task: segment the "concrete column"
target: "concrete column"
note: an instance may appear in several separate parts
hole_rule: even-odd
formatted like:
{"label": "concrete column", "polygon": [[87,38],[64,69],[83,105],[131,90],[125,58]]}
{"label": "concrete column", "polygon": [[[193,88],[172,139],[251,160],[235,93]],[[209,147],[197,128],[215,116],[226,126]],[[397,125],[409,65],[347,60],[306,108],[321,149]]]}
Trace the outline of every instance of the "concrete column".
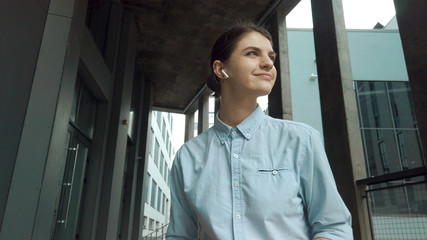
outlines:
{"label": "concrete column", "polygon": [[425,23],[427,20],[427,2],[424,0],[413,0],[409,1],[405,0],[394,0],[396,11],[396,15],[405,58],[406,66],[413,99],[416,116],[421,138],[424,157],[424,160],[427,161],[427,86],[427,46],[426,42],[427,36],[427,32],[425,28]]}
{"label": "concrete column", "polygon": [[185,124],[185,138],[184,140],[185,142],[189,140],[194,137],[194,112],[189,112],[191,113],[186,113]]}
{"label": "concrete column", "polygon": [[151,132],[150,127],[151,127],[152,97],[152,86],[151,81],[145,80],[140,73],[136,75],[135,81],[143,81],[142,97],[142,101],[140,104],[141,108],[140,121],[138,124],[140,130],[138,132],[139,138],[139,142],[137,146],[139,148],[138,153],[139,156],[135,166],[137,168],[135,188],[134,199],[135,205],[133,211],[132,231],[129,239],[142,239],[142,235],[144,220],[144,214],[145,198],[144,194],[148,186],[147,181],[148,154],[147,150],[151,144],[149,141]]}
{"label": "concrete column", "polygon": [[287,13],[284,9],[285,5],[279,7],[275,14],[274,13],[269,23],[269,29],[273,37],[274,50],[277,54],[275,65],[277,72],[276,82],[271,92],[268,97],[269,102],[268,107],[269,115],[276,118],[283,119],[292,120],[292,108],[291,89],[290,80],[289,63],[288,46],[286,22],[285,20]]}
{"label": "concrete column", "polygon": [[209,128],[209,99],[210,95],[208,94],[204,94],[206,95],[201,96],[199,100],[198,119],[198,134],[200,134],[204,131]]}
{"label": "concrete column", "polygon": [[105,169],[103,179],[103,184],[101,202],[101,206],[98,224],[97,238],[102,239],[116,239],[118,233],[119,217],[122,201],[121,201],[123,181],[124,166],[127,144],[127,125],[123,124],[123,120],[127,119],[130,111],[132,88],[134,77],[134,72],[136,48],[136,29],[130,12],[124,12],[120,38],[120,49],[117,64],[117,70],[115,74],[114,96],[113,100],[111,121],[108,144]]}
{"label": "concrete column", "polygon": [[366,178],[366,170],[359,126],[358,113],[355,99],[346,28],[345,30],[342,4],[341,0],[326,0],[322,1],[312,0],[313,27],[318,74],[325,145],[326,152],[341,196],[352,214],[354,239],[371,239],[370,229],[366,201],[362,197],[364,189],[356,187],[355,180]]}

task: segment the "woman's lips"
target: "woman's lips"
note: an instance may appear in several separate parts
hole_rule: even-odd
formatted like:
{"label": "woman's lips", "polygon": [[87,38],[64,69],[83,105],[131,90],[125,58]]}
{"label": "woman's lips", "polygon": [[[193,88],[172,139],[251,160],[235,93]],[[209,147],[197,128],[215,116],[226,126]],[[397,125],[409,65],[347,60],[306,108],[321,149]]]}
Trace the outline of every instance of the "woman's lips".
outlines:
{"label": "woman's lips", "polygon": [[260,77],[267,79],[272,79],[272,75],[268,73],[262,73],[258,74],[254,74],[255,76]]}

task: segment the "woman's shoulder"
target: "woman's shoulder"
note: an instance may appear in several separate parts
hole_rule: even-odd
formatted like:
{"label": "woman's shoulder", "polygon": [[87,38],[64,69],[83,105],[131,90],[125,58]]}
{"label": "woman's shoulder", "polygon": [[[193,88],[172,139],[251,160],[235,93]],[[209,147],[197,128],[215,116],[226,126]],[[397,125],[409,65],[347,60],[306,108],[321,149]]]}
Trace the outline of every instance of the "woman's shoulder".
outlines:
{"label": "woman's shoulder", "polygon": [[178,151],[179,152],[184,152],[188,154],[189,153],[196,151],[204,152],[206,144],[213,135],[214,137],[214,131],[212,127],[203,132],[199,135],[195,137],[190,139],[183,144]]}
{"label": "woman's shoulder", "polygon": [[297,132],[310,134],[317,133],[318,131],[312,127],[307,124],[304,123],[291,120],[287,120],[279,119],[268,116],[266,118],[266,123],[267,127],[278,128],[282,130],[291,131],[295,131]]}

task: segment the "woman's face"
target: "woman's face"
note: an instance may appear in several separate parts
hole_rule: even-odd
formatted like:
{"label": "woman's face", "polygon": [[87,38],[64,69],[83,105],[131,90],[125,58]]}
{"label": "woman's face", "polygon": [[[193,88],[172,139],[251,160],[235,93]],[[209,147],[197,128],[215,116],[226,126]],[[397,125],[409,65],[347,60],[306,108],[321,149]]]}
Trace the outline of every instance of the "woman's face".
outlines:
{"label": "woman's face", "polygon": [[240,96],[246,96],[257,97],[266,95],[270,93],[276,79],[276,70],[273,63],[276,56],[273,50],[270,42],[266,37],[259,33],[254,31],[246,34],[240,39],[230,57],[224,65],[224,70],[229,76],[229,78],[223,80],[223,87],[228,88],[232,91],[222,91],[223,95],[227,92],[234,94],[243,94]]}

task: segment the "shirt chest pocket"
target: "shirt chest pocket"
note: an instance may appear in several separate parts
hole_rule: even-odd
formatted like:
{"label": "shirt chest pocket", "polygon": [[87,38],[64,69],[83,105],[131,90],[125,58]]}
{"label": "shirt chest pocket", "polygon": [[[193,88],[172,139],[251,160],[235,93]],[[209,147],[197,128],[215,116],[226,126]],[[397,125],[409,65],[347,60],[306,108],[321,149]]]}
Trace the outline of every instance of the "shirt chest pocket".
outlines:
{"label": "shirt chest pocket", "polygon": [[[277,176],[279,173],[282,174],[281,172],[284,171],[293,171],[288,168],[262,168],[258,169],[258,174],[265,174],[269,175],[270,174],[274,176]],[[283,174],[285,174],[284,172]]]}
{"label": "shirt chest pocket", "polygon": [[258,197],[272,199],[279,199],[292,198],[298,196],[299,187],[299,183],[297,179],[296,175],[293,169],[286,167],[258,167],[255,174],[252,175],[251,179],[248,179],[251,186],[250,188],[258,192]]}

